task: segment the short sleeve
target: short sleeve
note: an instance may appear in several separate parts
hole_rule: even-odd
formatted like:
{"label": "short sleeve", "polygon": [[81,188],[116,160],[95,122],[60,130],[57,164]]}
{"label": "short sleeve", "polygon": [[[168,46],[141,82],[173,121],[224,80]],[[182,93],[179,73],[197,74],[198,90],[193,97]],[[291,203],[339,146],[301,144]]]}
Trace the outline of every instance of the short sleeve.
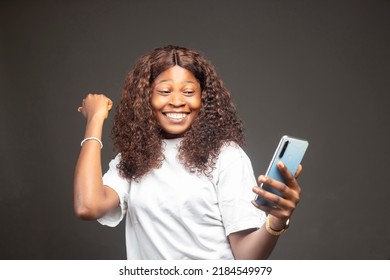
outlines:
{"label": "short sleeve", "polygon": [[129,195],[130,185],[129,181],[125,178],[121,176],[117,167],[120,161],[120,153],[114,159],[110,161],[108,170],[103,176],[103,184],[111,188],[119,195],[120,203],[118,207],[112,210],[102,217],[98,219],[98,222],[102,224],[107,226],[114,227],[118,225],[124,217],[126,213],[128,206],[127,204]]}
{"label": "short sleeve", "polygon": [[255,195],[252,191],[252,188],[257,185],[250,160],[243,150],[237,146],[230,145],[222,149],[218,162],[218,178],[217,185],[218,201],[225,230],[227,236],[231,233],[252,228],[259,228],[264,224],[265,218],[265,213],[252,205],[251,201],[254,199]]}

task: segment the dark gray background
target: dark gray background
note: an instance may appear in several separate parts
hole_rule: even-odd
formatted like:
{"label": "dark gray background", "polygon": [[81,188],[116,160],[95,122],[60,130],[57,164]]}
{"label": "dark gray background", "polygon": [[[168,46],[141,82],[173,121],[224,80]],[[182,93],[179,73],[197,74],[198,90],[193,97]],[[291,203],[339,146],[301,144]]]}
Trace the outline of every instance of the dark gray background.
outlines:
{"label": "dark gray background", "polygon": [[[289,232],[281,238],[270,259],[390,259],[389,188],[389,118],[390,54],[390,1],[178,1],[167,0],[113,1],[105,0],[83,1],[0,1],[1,42],[0,47],[0,132],[1,165],[0,172],[0,259],[125,259],[124,223],[114,229],[101,226],[96,222],[79,221],[72,212],[72,177],[84,130],[85,120],[76,110],[84,96],[90,92],[104,92],[117,103],[124,78],[135,62],[145,52],[166,44],[177,44],[196,49],[214,63],[218,72],[231,92],[246,126],[247,142],[245,149],[252,160],[256,175],[264,173],[278,141],[283,134],[306,138],[311,142],[303,164],[304,168],[300,181],[303,190],[301,203],[294,214]],[[103,170],[113,155],[110,135],[113,113],[104,128]]]}

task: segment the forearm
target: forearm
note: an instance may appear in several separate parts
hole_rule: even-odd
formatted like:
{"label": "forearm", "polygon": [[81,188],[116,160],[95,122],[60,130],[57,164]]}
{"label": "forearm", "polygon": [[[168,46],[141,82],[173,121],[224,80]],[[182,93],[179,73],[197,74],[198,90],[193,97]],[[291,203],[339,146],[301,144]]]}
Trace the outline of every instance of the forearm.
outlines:
{"label": "forearm", "polygon": [[267,259],[272,252],[278,240],[278,236],[274,236],[267,232],[264,224],[260,229],[254,230],[249,233],[244,231],[242,234],[238,235],[236,239],[231,241],[232,248],[236,259],[243,259],[247,260],[254,259]]}
{"label": "forearm", "polygon": [[[76,214],[80,217],[86,219],[92,219],[99,215],[101,203],[104,197],[104,188],[102,180],[101,155],[101,148],[99,142],[94,140],[90,140],[83,143],[75,169],[74,180],[74,205]],[[95,119],[88,120],[85,133],[85,138],[90,137],[95,137],[101,139],[104,119],[95,118]]]}

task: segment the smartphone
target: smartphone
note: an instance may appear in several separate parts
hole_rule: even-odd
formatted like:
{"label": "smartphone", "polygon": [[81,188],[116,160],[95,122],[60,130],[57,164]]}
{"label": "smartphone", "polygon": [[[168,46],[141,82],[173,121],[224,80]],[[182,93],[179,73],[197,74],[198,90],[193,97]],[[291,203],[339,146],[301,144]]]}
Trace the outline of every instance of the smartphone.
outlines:
{"label": "smartphone", "polygon": [[[303,158],[309,144],[307,140],[297,138],[285,135],[281,139],[276,149],[272,159],[265,175],[278,181],[285,182],[283,177],[277,166],[278,161],[282,161],[292,174],[295,174]],[[258,205],[272,206],[272,203],[266,200],[261,197],[256,195],[255,200]],[[266,185],[262,184],[260,186],[265,190],[281,196],[280,192]]]}

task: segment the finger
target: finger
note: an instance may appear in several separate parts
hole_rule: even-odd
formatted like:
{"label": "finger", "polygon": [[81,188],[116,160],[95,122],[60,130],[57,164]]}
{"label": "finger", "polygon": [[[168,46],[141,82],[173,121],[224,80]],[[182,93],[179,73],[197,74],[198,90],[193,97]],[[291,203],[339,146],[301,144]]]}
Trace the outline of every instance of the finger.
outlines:
{"label": "finger", "polygon": [[265,213],[269,213],[271,207],[267,206],[268,205],[263,205],[257,204],[255,200],[253,200],[251,201],[252,205],[261,210],[265,212]]}
{"label": "finger", "polygon": [[108,98],[107,99],[107,110],[105,115],[105,119],[109,118],[108,117],[108,115],[112,107],[112,103],[113,104],[111,100]]}
{"label": "finger", "polygon": [[252,200],[251,203],[257,208],[262,210],[267,213],[268,213],[273,209],[271,208],[275,208],[277,207],[271,206],[270,205],[270,204],[263,205],[259,204],[256,203],[256,200]]}
{"label": "finger", "polygon": [[265,190],[261,187],[257,186],[253,187],[253,192],[258,196],[269,202],[270,203],[268,203],[264,205],[257,205],[260,206],[265,207],[266,210],[268,208],[266,207],[285,209],[283,208],[288,208],[291,203],[286,199],[278,195]]}
{"label": "finger", "polygon": [[280,197],[276,197],[274,196],[276,195],[272,194],[267,195],[268,192],[264,190],[262,191],[258,189],[260,187],[256,186],[253,189],[253,191],[263,198],[270,202],[270,204],[258,204],[257,205],[256,200],[251,201],[251,202],[254,206],[255,207],[263,211],[268,214],[271,214],[279,218],[283,219],[287,219],[291,216],[295,209],[297,204],[290,200],[287,200]]}
{"label": "finger", "polygon": [[[263,175],[259,176],[259,182],[277,192],[275,193],[277,194],[269,192],[267,189],[259,188],[253,191],[268,201],[277,206],[281,205],[283,207],[290,207],[299,203],[300,199],[300,194],[301,190],[300,187],[294,178],[296,185],[294,188],[292,188],[283,182],[274,179]],[[281,195],[284,200],[279,199]]]}
{"label": "finger", "polygon": [[108,99],[108,111],[110,111],[112,109],[113,105],[113,103],[111,99]]}
{"label": "finger", "polygon": [[113,106],[113,102],[109,99],[108,98],[107,107],[107,116],[109,111],[110,112]]}
{"label": "finger", "polygon": [[251,201],[251,202],[253,206],[263,211],[268,214],[270,214],[279,218],[288,219],[292,212],[277,206],[275,206],[261,205],[257,204],[255,200]]}
{"label": "finger", "polygon": [[300,188],[298,183],[296,179],[293,175],[288,169],[282,161],[279,161],[277,165],[280,172],[281,172],[287,186],[292,189],[296,191],[300,191]]}
{"label": "finger", "polygon": [[[260,176],[259,177],[259,183],[260,183],[269,187],[275,190],[283,197],[288,198],[292,195],[289,194],[290,191],[287,185],[283,182],[281,182],[272,178],[267,176],[262,175]],[[268,191],[264,190],[264,192],[269,193]]]}
{"label": "finger", "polygon": [[298,168],[294,176],[297,180],[302,170],[302,166],[301,163],[298,167]]}

